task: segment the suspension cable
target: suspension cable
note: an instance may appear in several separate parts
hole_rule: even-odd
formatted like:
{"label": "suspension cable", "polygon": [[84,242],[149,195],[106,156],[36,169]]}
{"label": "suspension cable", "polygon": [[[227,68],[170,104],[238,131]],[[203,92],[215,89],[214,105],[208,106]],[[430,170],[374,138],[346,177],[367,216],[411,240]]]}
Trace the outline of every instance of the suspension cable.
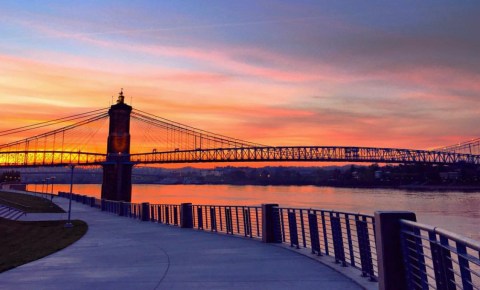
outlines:
{"label": "suspension cable", "polygon": [[54,130],[34,136],[30,137],[17,141],[5,144],[0,145],[0,149],[31,141],[32,140],[47,137],[55,134],[61,132],[70,130],[95,121],[99,120],[108,116],[108,113],[103,113],[87,119],[86,119],[70,125]]}
{"label": "suspension cable", "polygon": [[251,146],[260,147],[264,147],[268,145],[260,144],[239,139],[230,137],[224,135],[218,134],[187,125],[183,124],[164,118],[158,116],[150,113],[136,109],[133,113],[140,117],[146,118],[156,122],[164,123],[182,130],[187,131],[192,131],[194,134],[209,135],[208,137],[214,138],[219,140]]}
{"label": "suspension cable", "polygon": [[4,136],[22,132],[40,128],[54,125],[68,121],[76,120],[90,116],[97,112],[104,111],[109,108],[103,108],[96,110],[82,113],[69,116],[56,119],[42,122],[30,125],[18,127],[18,128],[11,129],[0,131],[0,136]]}

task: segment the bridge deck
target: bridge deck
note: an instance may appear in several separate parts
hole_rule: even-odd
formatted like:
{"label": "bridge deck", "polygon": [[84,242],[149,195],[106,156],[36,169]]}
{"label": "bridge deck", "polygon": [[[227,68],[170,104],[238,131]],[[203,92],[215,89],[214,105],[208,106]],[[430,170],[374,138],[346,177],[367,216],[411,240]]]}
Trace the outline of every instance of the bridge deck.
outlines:
{"label": "bridge deck", "polygon": [[[320,263],[288,250],[256,241],[149,223],[119,217],[73,202],[73,218],[87,221],[89,228],[87,234],[72,246],[47,257],[0,274],[0,289],[190,289],[362,289],[350,280]],[[56,202],[66,210],[67,200],[59,197]]]}

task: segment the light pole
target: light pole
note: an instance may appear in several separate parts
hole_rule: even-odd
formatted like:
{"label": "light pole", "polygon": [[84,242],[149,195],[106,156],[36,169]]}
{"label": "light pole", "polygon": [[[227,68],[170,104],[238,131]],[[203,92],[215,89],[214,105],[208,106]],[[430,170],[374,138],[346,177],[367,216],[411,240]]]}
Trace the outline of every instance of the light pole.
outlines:
{"label": "light pole", "polygon": [[44,196],[48,193],[49,185],[50,178],[45,178],[45,187]]}
{"label": "light pole", "polygon": [[70,165],[71,170],[70,183],[70,188],[69,201],[68,218],[67,222],[64,227],[69,228],[73,227],[73,225],[71,222],[71,209],[72,197],[73,183],[74,165]]}
{"label": "light pole", "polygon": [[52,177],[51,178],[51,190],[50,197],[52,202],[53,200],[53,191],[54,193],[53,189],[54,185],[54,181],[56,177],[54,176]]}

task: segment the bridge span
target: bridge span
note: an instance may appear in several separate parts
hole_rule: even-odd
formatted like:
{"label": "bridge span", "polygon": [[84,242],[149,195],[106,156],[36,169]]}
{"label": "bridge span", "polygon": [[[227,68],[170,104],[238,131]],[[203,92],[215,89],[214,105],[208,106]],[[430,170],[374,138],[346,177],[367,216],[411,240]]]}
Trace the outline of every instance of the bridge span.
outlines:
{"label": "bridge span", "polygon": [[[269,147],[258,147],[222,148],[187,150],[176,150],[172,151],[126,154],[120,156],[130,160],[133,165],[150,164],[190,163],[255,162],[352,162],[381,163],[396,163],[451,164],[462,163],[480,165],[480,155],[435,151],[389,148],[359,147],[331,146],[283,146]],[[0,167],[35,167],[42,166],[57,167],[73,165],[84,166],[99,166],[105,164],[108,154],[97,153],[63,151],[12,151],[10,152],[0,152]]]}
{"label": "bridge span", "polygon": [[358,162],[381,163],[415,163],[438,164],[453,164],[462,162],[476,165],[480,164],[480,155],[475,155],[456,153],[433,151],[405,149],[362,147],[326,146],[286,146],[268,147],[231,148],[221,148],[201,150],[190,150],[133,154],[131,156],[131,161],[137,164],[153,164],[186,163],[225,162],[298,162],[302,161],[309,162]]}

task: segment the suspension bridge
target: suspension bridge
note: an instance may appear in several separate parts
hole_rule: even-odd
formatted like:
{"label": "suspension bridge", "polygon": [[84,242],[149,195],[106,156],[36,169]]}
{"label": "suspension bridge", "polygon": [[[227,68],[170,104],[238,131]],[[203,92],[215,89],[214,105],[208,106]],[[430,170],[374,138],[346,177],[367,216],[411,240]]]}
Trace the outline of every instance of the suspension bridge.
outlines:
{"label": "suspension bridge", "polygon": [[[463,163],[480,165],[480,138],[449,146],[428,150],[342,146],[270,146],[238,139],[214,133],[176,122],[133,108],[125,103],[123,91],[119,95],[117,103],[109,108],[105,108],[16,128],[0,132],[0,137],[8,141],[0,146],[0,168],[16,167],[61,166],[103,166],[103,176],[102,197],[114,200],[130,200],[132,167],[141,164],[150,164],[240,162],[351,162],[453,164]],[[32,136],[18,140],[12,139],[21,134],[34,134]],[[136,143],[131,147],[131,132],[135,137]],[[102,141],[107,136],[107,151]]]}

